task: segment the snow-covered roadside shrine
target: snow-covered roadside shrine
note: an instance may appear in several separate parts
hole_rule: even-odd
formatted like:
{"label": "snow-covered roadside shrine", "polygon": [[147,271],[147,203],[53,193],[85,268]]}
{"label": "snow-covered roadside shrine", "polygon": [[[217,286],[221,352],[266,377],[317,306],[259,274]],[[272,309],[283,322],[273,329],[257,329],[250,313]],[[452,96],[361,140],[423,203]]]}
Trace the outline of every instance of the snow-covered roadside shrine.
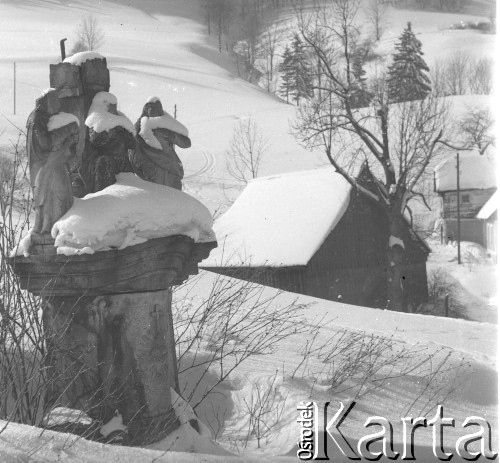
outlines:
{"label": "snow-covered roadside shrine", "polygon": [[[94,440],[134,445],[147,445],[175,435],[174,441],[183,433],[195,440],[208,433],[179,394],[171,305],[171,285],[179,285],[198,270],[198,264],[216,245],[211,215],[206,207],[182,191],[183,168],[174,147],[188,148],[191,144],[186,127],[163,111],[160,100],[154,96],[147,100],[136,126],[119,110],[117,97],[109,92],[110,80],[105,58],[94,52],[82,52],[50,68],[50,88],[39,99],[28,120],[27,148],[35,210],[35,225],[12,252],[10,262],[24,289],[42,297],[44,332],[49,351],[50,382],[43,424],[48,429],[73,432]],[[164,161],[159,164],[154,162],[153,156]]]}

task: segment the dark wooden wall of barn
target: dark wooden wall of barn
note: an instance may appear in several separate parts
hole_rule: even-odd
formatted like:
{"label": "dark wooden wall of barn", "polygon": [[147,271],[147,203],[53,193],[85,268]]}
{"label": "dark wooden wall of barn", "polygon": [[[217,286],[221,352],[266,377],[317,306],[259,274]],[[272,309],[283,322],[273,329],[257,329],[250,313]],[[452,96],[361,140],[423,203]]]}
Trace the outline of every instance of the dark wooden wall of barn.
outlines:
{"label": "dark wooden wall of barn", "polygon": [[[331,300],[339,300],[339,295],[344,303],[377,307],[386,307],[386,253],[389,237],[389,231],[387,219],[382,209],[372,200],[355,190],[351,194],[349,207],[335,228],[312,258],[306,267],[265,268],[209,268],[210,271],[298,293]],[[409,232],[404,242],[408,243],[406,249],[406,259],[404,284],[407,302],[417,304],[427,298],[427,285],[426,266],[427,252],[422,245],[410,237]]]}
{"label": "dark wooden wall of barn", "polygon": [[383,213],[364,195],[354,190],[351,194],[349,207],[333,231],[313,257],[308,264],[307,283],[309,293],[322,298],[333,300],[337,300],[341,297],[343,302],[360,305],[381,306],[385,305],[385,251],[388,240],[388,230],[387,221]]}
{"label": "dark wooden wall of barn", "polygon": [[[353,190],[348,210],[309,263],[306,282],[309,294],[326,299],[337,300],[352,304],[376,307],[385,307],[387,298],[386,281],[387,257],[387,248],[389,237],[388,221],[383,210],[364,194]],[[404,238],[406,245],[404,276],[405,297],[407,304],[417,305],[427,299],[427,283],[426,262],[428,253],[424,246],[416,237],[412,237],[408,229]]]}
{"label": "dark wooden wall of barn", "polygon": [[267,267],[241,267],[237,268],[233,267],[219,268],[207,268],[207,270],[217,273],[257,283],[291,292],[312,295],[307,289],[306,266],[298,266],[296,267],[275,268]]}

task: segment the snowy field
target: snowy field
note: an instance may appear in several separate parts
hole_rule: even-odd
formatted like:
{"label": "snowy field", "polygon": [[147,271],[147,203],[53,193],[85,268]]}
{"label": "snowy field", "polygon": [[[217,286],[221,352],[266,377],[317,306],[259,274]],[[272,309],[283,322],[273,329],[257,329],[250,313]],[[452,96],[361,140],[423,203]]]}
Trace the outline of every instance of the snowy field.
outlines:
{"label": "snowy field", "polygon": [[[369,378],[380,385],[367,395],[358,394],[356,409],[342,429],[349,439],[358,439],[368,416],[381,415],[395,423],[395,440],[401,445],[401,416],[435,415],[436,404],[444,402],[445,415],[456,418],[457,428],[446,428],[444,444],[450,448],[465,431],[460,426],[466,416],[477,415],[488,420],[494,426],[494,449],[498,449],[497,345],[496,274],[493,264],[473,244],[466,247],[472,262],[459,268],[454,260],[456,249],[432,241],[428,268],[443,268],[456,280],[458,294],[467,304],[469,321],[433,316],[405,314],[359,307],[264,289],[264,297],[275,298],[273,308],[284,307],[296,300],[302,307],[297,314],[298,333],[279,341],[270,352],[248,360],[216,389],[217,394],[197,408],[200,419],[217,435],[217,442],[226,450],[216,456],[111,447],[12,424],[0,434],[0,461],[25,461],[151,461],[180,462],[203,461],[294,461],[298,436],[296,404],[311,397],[320,403],[331,401],[334,409],[360,392],[353,386],[345,391],[335,385],[336,367],[325,361],[325,347],[304,363],[304,352],[319,346],[339,345],[339,339],[356,339],[360,347],[369,341],[383,350],[389,366],[392,358],[400,358],[408,365],[417,365],[420,358],[433,360],[409,372]],[[107,59],[111,75],[111,92],[118,97],[118,109],[135,123],[146,100],[154,94],[161,98],[165,110],[172,114],[176,104],[178,119],[188,128],[193,148],[177,151],[186,169],[185,190],[213,212],[224,210],[242,189],[226,172],[224,156],[236,123],[252,116],[270,143],[262,163],[261,176],[314,168],[327,164],[321,153],[307,152],[296,143],[288,128],[296,109],[237,76],[234,64],[226,55],[218,53],[214,38],[208,38],[196,0],[12,0],[0,0],[0,146],[8,146],[17,139],[18,127],[23,129],[36,99],[49,84],[49,64],[59,62],[59,40],[67,36],[70,50],[77,22],[88,13],[94,14],[105,30],[107,40],[100,51]],[[486,18],[455,14],[391,9],[391,24],[377,51],[387,54],[408,20],[413,23],[429,65],[458,49],[494,57],[495,36],[468,30],[449,30],[449,24]],[[245,434],[249,424],[248,401],[257,388],[274,390],[281,417],[259,449],[255,437]],[[195,304],[205,299],[216,277],[202,270],[198,279],[179,289],[175,300]],[[416,431],[417,461],[431,461],[431,428]],[[454,112],[459,114],[472,105],[493,105],[487,96],[465,96],[453,98]],[[13,114],[13,62],[17,72],[16,115]],[[194,379],[185,376],[180,378],[187,390]],[[194,444],[176,450],[194,451]],[[251,300],[240,307],[249,311]],[[283,25],[293,18],[284,16]],[[428,388],[429,377],[435,379]]]}

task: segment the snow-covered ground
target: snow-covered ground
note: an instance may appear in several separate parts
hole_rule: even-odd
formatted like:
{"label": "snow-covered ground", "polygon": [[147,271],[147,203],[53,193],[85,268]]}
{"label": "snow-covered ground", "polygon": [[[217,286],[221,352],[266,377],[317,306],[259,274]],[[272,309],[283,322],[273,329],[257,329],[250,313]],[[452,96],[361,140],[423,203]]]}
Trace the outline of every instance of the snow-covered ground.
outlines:
{"label": "snow-covered ground", "polygon": [[[152,95],[158,95],[168,113],[173,114],[176,104],[178,120],[188,128],[193,147],[178,151],[186,170],[185,191],[198,199],[212,211],[227,208],[227,198],[235,198],[242,188],[226,173],[224,157],[236,122],[252,116],[271,143],[263,159],[260,174],[267,175],[309,169],[327,164],[321,153],[311,153],[298,146],[288,129],[296,109],[237,77],[231,59],[218,53],[214,43],[208,38],[195,0],[71,0],[18,0],[0,2],[0,135],[0,147],[16,139],[17,127],[23,128],[36,99],[48,86],[49,64],[59,62],[59,40],[68,36],[68,50],[74,42],[74,29],[79,20],[89,12],[95,15],[106,31],[106,42],[100,51],[107,59],[111,74],[111,92],[117,96],[120,110],[133,122],[140,116],[143,104]],[[311,396],[319,402],[347,400],[353,390],[332,392],[332,364],[315,355],[293,375],[303,358],[302,352],[314,337],[316,345],[326,345],[337,340],[340,332],[356,341],[389,339],[391,352],[415,352],[414,359],[431,354],[435,363],[406,375],[387,380],[371,394],[359,399],[356,411],[345,424],[345,435],[359,439],[360,428],[369,415],[380,415],[399,423],[402,416],[413,416],[439,402],[450,392],[445,408],[445,415],[455,417],[459,426],[445,429],[447,446],[464,433],[460,425],[467,415],[483,416],[497,426],[497,340],[494,267],[481,257],[472,264],[459,266],[452,260],[456,248],[435,245],[428,266],[443,268],[461,284],[461,295],[467,302],[471,321],[397,313],[352,306],[300,296],[298,302],[306,305],[301,314],[303,332],[280,341],[275,352],[250,359],[218,389],[217,399],[197,408],[201,420],[215,428],[213,405],[226,415],[219,442],[232,452],[241,451],[247,461],[260,461],[263,456],[270,461],[280,461],[279,455],[295,456],[298,433],[296,405]],[[8,462],[32,458],[45,461],[222,461],[234,458],[170,452],[163,455],[156,451],[105,446],[22,426],[10,425],[0,436],[0,458]],[[467,15],[411,11],[391,8],[391,24],[379,47],[379,52],[390,52],[393,43],[409,19],[421,42],[429,64],[458,49],[493,56],[495,37],[469,30],[448,30],[450,24],[470,19]],[[252,436],[247,448],[242,448],[248,423],[247,402],[256,388],[267,386],[279,391],[277,403],[283,405],[281,420],[262,449],[258,449]],[[185,299],[202,300],[213,283],[214,275],[202,271],[201,278]],[[483,96],[454,97],[454,111],[458,113],[475,104],[490,105],[490,98]],[[445,357],[448,361],[440,372],[437,390],[425,387],[425,382]],[[429,452],[430,432],[428,428],[416,432],[424,456]],[[16,115],[13,114],[13,62],[16,66]],[[298,296],[291,294],[281,294],[281,304],[286,305]],[[395,426],[396,440],[401,443],[401,427]],[[187,285],[175,296],[179,298],[191,288]],[[473,246],[467,246],[471,256],[475,253]],[[265,294],[274,294],[275,290],[265,289]],[[426,456],[418,461],[430,461]]]}

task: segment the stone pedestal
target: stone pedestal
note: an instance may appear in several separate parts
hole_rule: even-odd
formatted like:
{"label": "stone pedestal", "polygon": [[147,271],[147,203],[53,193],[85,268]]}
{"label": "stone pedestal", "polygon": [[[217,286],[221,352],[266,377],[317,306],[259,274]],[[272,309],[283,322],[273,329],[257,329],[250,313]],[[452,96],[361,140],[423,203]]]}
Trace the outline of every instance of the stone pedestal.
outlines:
{"label": "stone pedestal", "polygon": [[182,283],[190,274],[197,273],[197,264],[207,256],[217,243],[198,244],[183,235],[157,239],[119,251],[99,252],[93,255],[67,257],[54,254],[47,237],[34,237],[32,254],[28,257],[17,257],[9,262],[20,277],[22,287],[42,297],[44,301],[43,320],[49,356],[46,363],[51,377],[48,404],[83,410],[94,419],[104,423],[113,417],[117,409],[127,427],[132,445],[143,445],[160,440],[179,425],[172,408],[170,388],[178,391],[175,344],[171,307],[171,286]]}

